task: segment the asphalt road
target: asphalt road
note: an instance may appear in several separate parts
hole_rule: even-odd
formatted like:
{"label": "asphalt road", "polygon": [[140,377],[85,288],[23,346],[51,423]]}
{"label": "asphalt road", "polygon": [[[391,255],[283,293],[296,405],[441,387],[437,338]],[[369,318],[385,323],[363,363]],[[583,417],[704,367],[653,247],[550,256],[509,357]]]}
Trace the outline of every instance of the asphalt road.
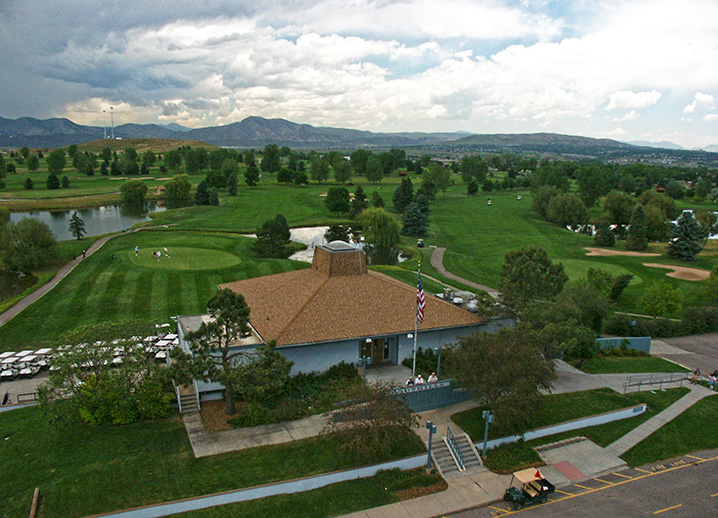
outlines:
{"label": "asphalt road", "polygon": [[709,333],[711,334],[696,335],[683,337],[667,338],[660,339],[668,344],[679,348],[689,353],[688,354],[678,355],[663,355],[667,358],[680,363],[692,369],[699,367],[704,375],[708,375],[718,368],[718,333]]}
{"label": "asphalt road", "polygon": [[683,456],[673,460],[635,469],[628,469],[592,479],[560,489],[545,503],[515,511],[509,503],[503,502],[480,508],[451,515],[452,518],[484,518],[514,515],[547,518],[644,517],[679,518],[718,517],[718,449]]}

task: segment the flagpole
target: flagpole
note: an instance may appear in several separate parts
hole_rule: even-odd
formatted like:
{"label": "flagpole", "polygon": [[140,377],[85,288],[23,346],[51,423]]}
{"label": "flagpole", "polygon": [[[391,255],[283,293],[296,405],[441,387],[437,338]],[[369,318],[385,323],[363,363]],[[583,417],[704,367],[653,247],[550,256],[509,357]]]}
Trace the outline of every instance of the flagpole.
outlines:
{"label": "flagpole", "polygon": [[413,354],[412,377],[412,379],[415,378],[416,370],[416,364],[417,346],[418,324],[418,315],[415,311],[415,328],[414,333]]}

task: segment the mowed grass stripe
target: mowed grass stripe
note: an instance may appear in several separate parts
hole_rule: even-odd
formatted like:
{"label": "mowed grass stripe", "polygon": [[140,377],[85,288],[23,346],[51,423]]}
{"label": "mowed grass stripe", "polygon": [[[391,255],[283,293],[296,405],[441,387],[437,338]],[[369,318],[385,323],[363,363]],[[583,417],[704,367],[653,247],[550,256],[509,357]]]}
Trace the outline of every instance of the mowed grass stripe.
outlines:
{"label": "mowed grass stripe", "polygon": [[150,271],[144,271],[139,273],[133,286],[134,290],[131,315],[135,318],[144,318],[151,312],[151,296],[154,277]]}
{"label": "mowed grass stripe", "polygon": [[120,310],[122,312],[122,306],[126,306],[125,302],[130,298],[127,294],[131,289],[125,282],[125,270],[115,270],[102,277],[105,283],[103,292],[99,301],[98,310],[98,316],[103,320],[107,319]]}
{"label": "mowed grass stripe", "polygon": [[183,285],[183,276],[175,272],[173,272],[166,275],[166,279],[168,296],[166,300],[166,305],[167,307],[166,312],[171,315],[179,315],[182,309],[183,291],[182,287]]}

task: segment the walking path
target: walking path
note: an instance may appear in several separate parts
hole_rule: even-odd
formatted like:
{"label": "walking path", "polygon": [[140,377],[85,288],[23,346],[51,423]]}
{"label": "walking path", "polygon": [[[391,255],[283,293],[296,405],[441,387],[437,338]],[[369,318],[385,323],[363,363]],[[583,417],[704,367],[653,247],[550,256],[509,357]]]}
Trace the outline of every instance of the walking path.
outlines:
{"label": "walking path", "polygon": [[442,275],[448,278],[482,291],[486,292],[495,299],[499,299],[499,292],[495,289],[482,285],[461,277],[450,272],[444,267],[443,262],[444,253],[446,252],[446,248],[442,247],[436,247],[432,253],[430,261],[432,266]]}
{"label": "walking path", "polygon": [[[0,327],[22,311],[38,300],[52,289],[72,271],[84,258],[79,256],[66,264],[56,273],[52,279],[47,282],[42,286],[21,300],[6,311],[0,314]],[[91,255],[102,246],[110,239],[121,234],[114,234],[112,235],[103,237],[94,242],[85,252],[86,257]]]}

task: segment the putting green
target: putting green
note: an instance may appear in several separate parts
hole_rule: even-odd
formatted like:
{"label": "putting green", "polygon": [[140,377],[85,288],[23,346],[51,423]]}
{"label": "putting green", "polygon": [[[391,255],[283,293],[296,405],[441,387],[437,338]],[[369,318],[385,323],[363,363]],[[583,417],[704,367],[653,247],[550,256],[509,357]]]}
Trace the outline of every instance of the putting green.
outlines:
{"label": "putting green", "polygon": [[126,256],[132,264],[146,268],[169,270],[216,270],[235,266],[242,262],[239,256],[223,251],[203,248],[173,247],[168,250],[170,257],[166,256],[162,248],[156,249],[163,251],[159,261],[153,254],[153,250],[146,248],[140,248],[137,256],[134,249],[127,250]]}
{"label": "putting green", "polygon": [[643,279],[634,272],[620,266],[608,263],[573,259],[560,259],[559,261],[564,264],[564,268],[570,279],[574,280],[580,278],[585,278],[588,272],[589,268],[602,269],[615,276],[625,274],[630,274],[635,275],[631,281],[632,286],[642,283]]}

